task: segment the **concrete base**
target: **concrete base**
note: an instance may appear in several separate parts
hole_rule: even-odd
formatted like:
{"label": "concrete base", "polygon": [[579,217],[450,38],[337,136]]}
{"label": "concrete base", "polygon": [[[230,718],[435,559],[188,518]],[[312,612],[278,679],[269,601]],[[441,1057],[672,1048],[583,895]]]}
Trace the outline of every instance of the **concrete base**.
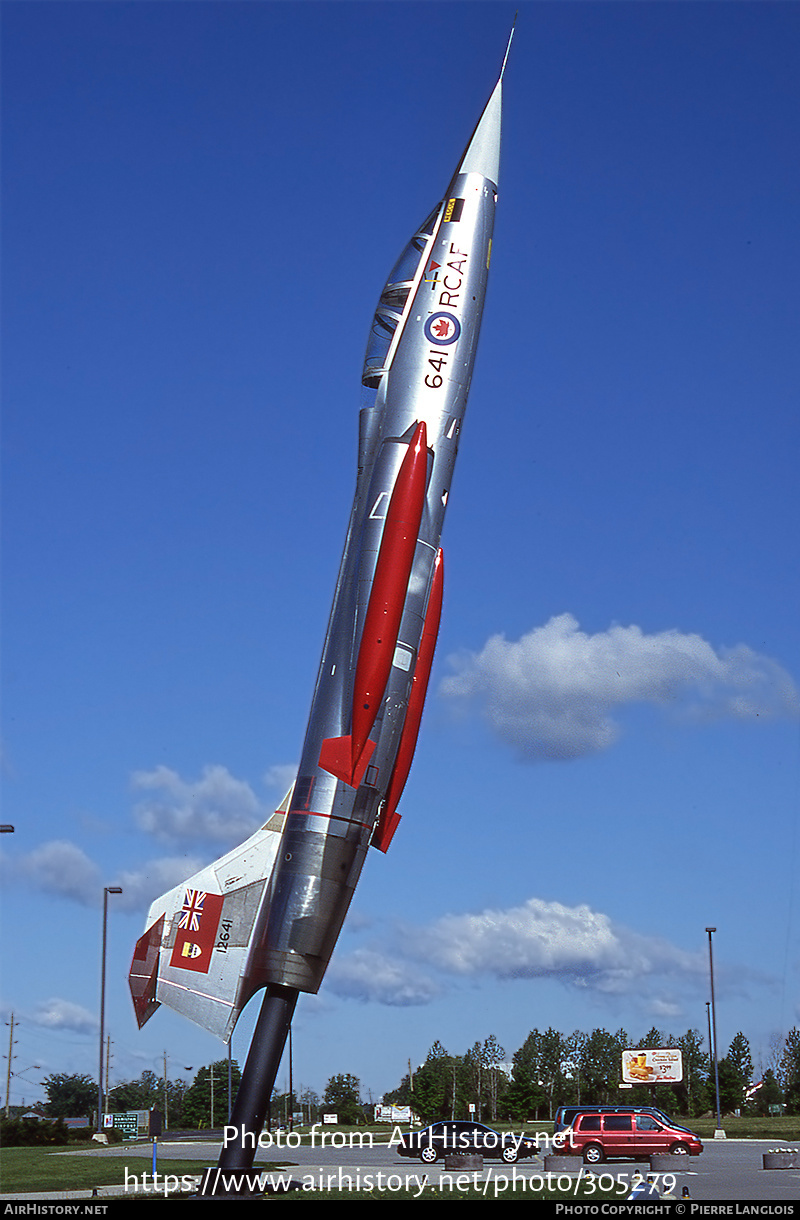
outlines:
{"label": "concrete base", "polygon": [[800,1153],[793,1150],[783,1150],[763,1154],[763,1167],[765,1170],[772,1169],[791,1169],[800,1168]]}
{"label": "concrete base", "polygon": [[552,1155],[548,1155],[543,1158],[545,1172],[554,1171],[570,1171],[578,1173],[582,1167],[582,1162],[580,1157],[574,1156]]}
{"label": "concrete base", "polygon": [[726,1140],[726,1132],[722,1129],[716,1129],[714,1133],[714,1140]]}
{"label": "concrete base", "polygon": [[475,1170],[482,1171],[484,1166],[483,1157],[479,1154],[454,1154],[445,1156],[444,1163],[446,1170]]}
{"label": "concrete base", "polygon": [[684,1154],[672,1155],[668,1153],[653,1155],[649,1158],[650,1168],[652,1172],[687,1172],[691,1156]]}

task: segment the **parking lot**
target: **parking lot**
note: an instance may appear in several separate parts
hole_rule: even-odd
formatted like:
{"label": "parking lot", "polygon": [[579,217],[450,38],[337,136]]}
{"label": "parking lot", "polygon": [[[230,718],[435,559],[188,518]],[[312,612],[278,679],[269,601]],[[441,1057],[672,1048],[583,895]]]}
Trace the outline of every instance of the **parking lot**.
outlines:
{"label": "parking lot", "polygon": [[[457,1192],[459,1179],[487,1183],[487,1198],[512,1191],[530,1197],[546,1189],[571,1190],[579,1176],[582,1185],[613,1193],[619,1200],[625,1199],[635,1175],[649,1172],[648,1165],[621,1161],[607,1162],[588,1170],[576,1156],[570,1170],[553,1172],[548,1180],[542,1155],[511,1165],[486,1161],[482,1170],[448,1170],[441,1161],[433,1166],[400,1157],[384,1136],[374,1136],[371,1148],[365,1135],[362,1147],[357,1135],[323,1145],[257,1149],[254,1166],[280,1162],[284,1178],[305,1184],[310,1191],[376,1189],[402,1182],[412,1189],[426,1178],[429,1185]],[[686,1187],[691,1201],[800,1201],[800,1170],[763,1170],[763,1154],[775,1146],[768,1141],[748,1140],[707,1141],[702,1156],[687,1158],[686,1168],[677,1174],[670,1194],[680,1199]],[[216,1165],[220,1143],[197,1139],[173,1141],[166,1137],[158,1146],[158,1166],[163,1175],[169,1172],[169,1159],[198,1160],[198,1168]],[[125,1155],[120,1147],[83,1153],[88,1156]],[[671,1182],[662,1176],[657,1183],[662,1192]],[[141,1157],[144,1149],[140,1144],[137,1155]]]}

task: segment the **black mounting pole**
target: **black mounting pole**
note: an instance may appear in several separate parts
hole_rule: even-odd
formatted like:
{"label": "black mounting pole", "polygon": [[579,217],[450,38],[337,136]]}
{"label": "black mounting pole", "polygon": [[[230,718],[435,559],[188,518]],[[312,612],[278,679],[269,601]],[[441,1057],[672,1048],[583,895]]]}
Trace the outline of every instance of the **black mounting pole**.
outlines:
{"label": "black mounting pole", "polygon": [[[295,989],[268,983],[254,1032],[229,1124],[236,1128],[237,1138],[223,1143],[218,1163],[218,1170],[246,1172],[251,1169],[291,1023],[299,992]],[[250,1194],[243,1184],[241,1194]],[[231,1193],[229,1186],[225,1193],[229,1197]]]}

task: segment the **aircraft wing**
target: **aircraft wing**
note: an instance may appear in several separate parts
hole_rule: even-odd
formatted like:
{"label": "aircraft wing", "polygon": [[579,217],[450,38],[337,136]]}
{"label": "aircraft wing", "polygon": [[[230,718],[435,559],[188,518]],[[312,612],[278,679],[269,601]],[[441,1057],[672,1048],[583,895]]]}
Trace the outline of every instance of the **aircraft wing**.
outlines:
{"label": "aircraft wing", "polygon": [[136,943],[129,979],[135,1012],[140,1028],[163,1003],[227,1042],[242,1009],[259,985],[252,967],[259,921],[283,834],[291,792],[273,816],[245,842],[155,901],[148,912],[145,932]]}

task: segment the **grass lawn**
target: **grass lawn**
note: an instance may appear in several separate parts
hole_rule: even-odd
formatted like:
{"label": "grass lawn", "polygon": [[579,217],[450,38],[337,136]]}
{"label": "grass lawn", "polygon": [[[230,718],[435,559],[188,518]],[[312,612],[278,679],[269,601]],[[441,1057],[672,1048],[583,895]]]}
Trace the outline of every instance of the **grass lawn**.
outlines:
{"label": "grass lawn", "polygon": [[[731,1115],[724,1115],[722,1121],[722,1127],[728,1139],[763,1139],[774,1141],[776,1146],[800,1141],[800,1116],[787,1116],[759,1118],[750,1116],[738,1118]],[[674,1119],[688,1127],[703,1139],[712,1139],[717,1125],[716,1118]]]}
{"label": "grass lawn", "polygon": [[[427,1187],[421,1190],[414,1182],[424,1176],[424,1167],[411,1164],[400,1171],[386,1169],[368,1174],[363,1171],[360,1185],[374,1189],[330,1190],[297,1190],[271,1196],[273,1200],[306,1202],[339,1200],[358,1201],[483,1201],[487,1198],[512,1201],[548,1199],[625,1199],[627,1191],[600,1189],[581,1182],[576,1195],[574,1187],[563,1191],[528,1186],[524,1191],[519,1183],[516,1192],[502,1184],[503,1176],[510,1178],[515,1167],[519,1178],[540,1179],[541,1164],[526,1164],[513,1167],[493,1167],[493,1176],[486,1191],[480,1186],[472,1185],[472,1174],[453,1171],[451,1188]],[[3,1193],[50,1192],[91,1189],[102,1186],[123,1186],[127,1171],[130,1190],[126,1198],[141,1202],[142,1195],[133,1192],[132,1174],[142,1183],[142,1174],[148,1174],[147,1185],[151,1184],[152,1154],[139,1145],[111,1156],[70,1156],[64,1149],[28,1148],[4,1148],[0,1157],[0,1189]],[[158,1162],[158,1175],[195,1176],[203,1171],[204,1161],[164,1158]],[[271,1173],[304,1182],[303,1167],[276,1169],[273,1164],[259,1161],[255,1167],[259,1172]],[[390,1188],[410,1179],[409,1189]],[[148,1193],[148,1201],[160,1196]]]}
{"label": "grass lawn", "polygon": [[[58,1155],[67,1152],[65,1148],[12,1147],[2,1149],[0,1156],[0,1189],[1,1193],[84,1190],[99,1186],[119,1185],[124,1183],[126,1167],[129,1174],[152,1173],[152,1150],[132,1149],[126,1152],[121,1149],[118,1156],[80,1156]],[[180,1175],[199,1174],[203,1168],[203,1162],[186,1160],[158,1162],[158,1172]]]}

